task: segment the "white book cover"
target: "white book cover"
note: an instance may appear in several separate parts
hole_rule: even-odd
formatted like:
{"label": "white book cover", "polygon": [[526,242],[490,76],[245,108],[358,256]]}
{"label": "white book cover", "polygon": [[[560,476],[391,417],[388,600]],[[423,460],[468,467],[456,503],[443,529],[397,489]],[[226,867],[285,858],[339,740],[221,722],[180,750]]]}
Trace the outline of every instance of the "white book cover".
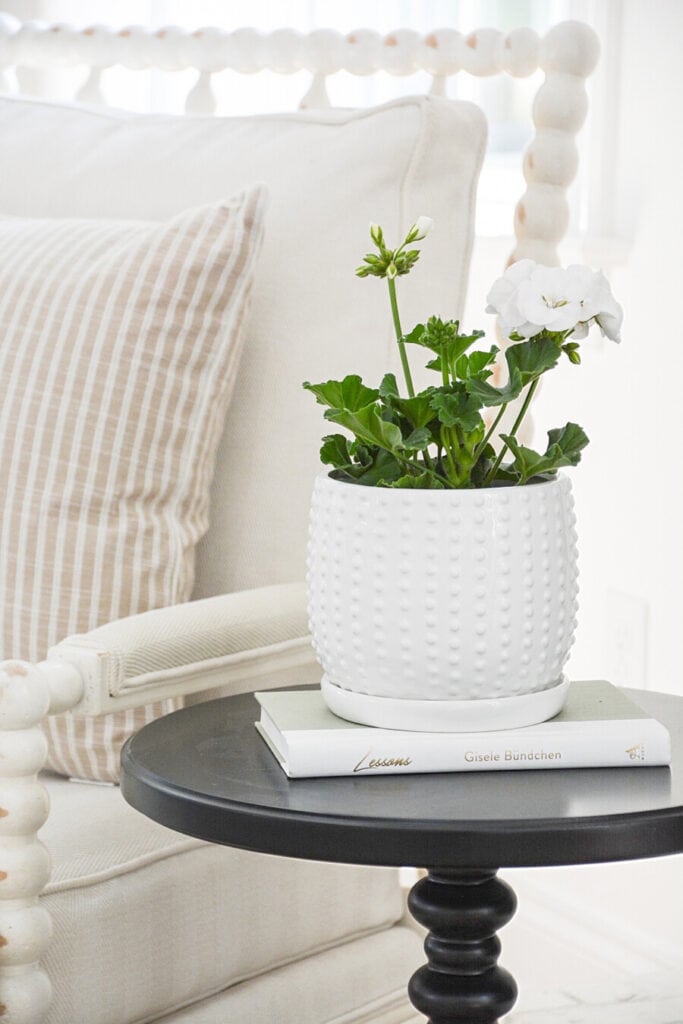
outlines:
{"label": "white book cover", "polygon": [[408,773],[662,765],[670,764],[671,746],[667,727],[638,707],[621,689],[605,681],[572,682],[566,704],[559,714],[547,722],[519,729],[472,733],[426,733],[382,729],[351,723],[334,715],[325,705],[320,690],[265,691],[254,694],[261,705],[261,718],[255,725],[288,777],[303,777]]}

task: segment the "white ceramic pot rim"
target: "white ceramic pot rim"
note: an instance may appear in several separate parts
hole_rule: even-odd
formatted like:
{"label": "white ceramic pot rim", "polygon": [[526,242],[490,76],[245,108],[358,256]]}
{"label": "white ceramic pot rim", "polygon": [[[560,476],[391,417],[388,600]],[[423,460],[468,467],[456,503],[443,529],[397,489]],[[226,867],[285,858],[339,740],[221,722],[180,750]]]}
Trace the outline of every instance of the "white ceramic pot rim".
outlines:
{"label": "white ceramic pot rim", "polygon": [[503,484],[482,488],[449,488],[439,489],[417,488],[394,488],[360,484],[354,481],[335,478],[332,473],[323,471],[319,475],[324,484],[337,488],[350,486],[361,489],[369,494],[369,500],[409,501],[426,503],[444,501],[457,495],[462,501],[477,504],[476,499],[484,496],[498,498],[504,495],[513,500],[524,500],[531,489],[535,492],[555,488],[567,476],[560,472],[553,479],[533,482],[522,485]]}

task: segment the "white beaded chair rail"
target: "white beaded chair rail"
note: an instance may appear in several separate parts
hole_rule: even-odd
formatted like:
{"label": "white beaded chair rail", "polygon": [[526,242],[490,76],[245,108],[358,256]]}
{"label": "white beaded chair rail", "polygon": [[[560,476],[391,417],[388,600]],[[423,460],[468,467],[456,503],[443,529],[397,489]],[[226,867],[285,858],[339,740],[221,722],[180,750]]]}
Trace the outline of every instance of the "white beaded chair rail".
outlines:
{"label": "white beaded chair rail", "polygon": [[517,77],[527,77],[539,68],[585,77],[594,68],[598,50],[597,38],[588,26],[572,21],[555,26],[542,39],[532,28],[519,27],[506,34],[494,28],[478,28],[466,34],[451,28],[436,29],[426,34],[402,28],[385,34],[363,27],[344,34],[327,28],[305,33],[285,28],[266,33],[248,27],[229,32],[212,26],[189,30],[173,26],[152,29],[138,25],[116,28],[96,24],[81,29],[60,23],[22,22],[6,14],[0,15],[0,65],[31,67],[85,65],[96,69],[119,64],[134,70],[153,67],[174,72],[190,68],[213,73],[231,69],[245,74],[266,70],[287,74],[303,70],[327,76],[341,70],[363,76],[382,70],[397,75],[409,75],[422,69],[436,76],[450,76],[461,71],[482,77],[504,72]]}
{"label": "white beaded chair rail", "polygon": [[34,68],[85,65],[92,70],[76,98],[91,103],[103,102],[99,75],[107,68],[118,64],[132,70],[155,68],[168,71],[195,69],[199,75],[187,98],[186,109],[190,114],[215,113],[216,104],[211,82],[212,76],[228,69],[249,75],[265,69],[288,75],[305,69],[313,76],[301,107],[329,107],[325,78],[341,70],[363,77],[381,70],[401,77],[423,70],[433,75],[432,93],[444,94],[446,78],[461,72],[483,77],[502,73],[525,78],[540,68],[546,75],[534,101],[532,114],[536,132],[524,156],[523,167],[527,188],[515,210],[514,227],[517,243],[509,261],[527,257],[548,265],[558,264],[557,245],[564,235],[570,218],[565,192],[575,175],[578,162],[575,138],[587,115],[587,98],[584,81],[598,63],[599,43],[595,32],[582,22],[568,21],[554,26],[541,38],[531,27],[518,27],[507,34],[490,27],[463,33],[447,27],[424,34],[402,28],[384,35],[363,27],[345,34],[325,28],[305,34],[286,28],[264,34],[250,27],[228,32],[211,26],[190,31],[172,25],[154,30],[135,25],[119,29],[97,24],[81,29],[63,24],[21,22],[7,14],[0,14],[0,78],[7,68]]}
{"label": "white beaded chair rail", "polygon": [[50,855],[36,835],[48,818],[49,804],[47,792],[37,776],[46,758],[46,740],[39,725],[46,714],[62,710],[78,700],[82,685],[76,672],[60,664],[47,673],[42,666],[9,660],[0,663],[0,1015],[14,1024],[36,1024],[44,1019],[51,1000],[51,983],[40,962],[51,939],[52,925],[49,913],[39,902],[39,895],[50,876]]}

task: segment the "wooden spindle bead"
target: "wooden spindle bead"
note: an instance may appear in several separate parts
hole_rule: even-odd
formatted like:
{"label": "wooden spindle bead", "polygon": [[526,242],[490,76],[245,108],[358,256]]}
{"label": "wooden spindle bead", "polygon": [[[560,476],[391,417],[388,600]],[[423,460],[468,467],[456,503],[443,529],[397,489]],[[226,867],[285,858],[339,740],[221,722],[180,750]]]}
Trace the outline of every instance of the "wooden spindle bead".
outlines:
{"label": "wooden spindle bead", "polygon": [[474,31],[465,36],[461,50],[462,68],[467,72],[476,76],[487,76],[495,74],[500,70],[502,63],[502,45],[504,37],[500,31],[490,28],[482,28]]}
{"label": "wooden spindle bead", "polygon": [[423,37],[417,51],[417,59],[420,67],[436,76],[446,76],[454,74],[462,68],[462,50],[464,43],[461,33],[453,29],[440,29]]}
{"label": "wooden spindle bead", "polygon": [[361,29],[350,32],[345,36],[344,57],[343,68],[353,75],[367,75],[373,73],[381,68],[384,55],[383,38],[378,31],[366,29]]}
{"label": "wooden spindle bead", "polygon": [[35,837],[28,836],[15,838],[5,838],[0,847],[0,900],[15,900],[38,896],[50,877],[50,857],[44,845]]}
{"label": "wooden spindle bead", "polygon": [[418,70],[417,55],[421,40],[419,34],[412,30],[400,29],[387,34],[383,41],[383,53],[382,68],[393,75],[408,75]]}
{"label": "wooden spindle bead", "polygon": [[41,728],[36,726],[23,729],[0,730],[0,779],[10,779],[34,775],[41,770],[45,762],[47,750],[47,744],[45,736]]}
{"label": "wooden spindle bead", "polygon": [[545,183],[567,188],[575,176],[578,168],[578,151],[574,137],[570,133],[547,130],[539,130],[525,152],[523,162],[523,171],[527,183]]}
{"label": "wooden spindle bead", "polygon": [[34,778],[19,781],[5,777],[0,779],[0,845],[4,837],[24,836],[36,833],[46,823],[49,813],[49,798],[46,788]]}
{"label": "wooden spindle bead", "polygon": [[541,43],[539,55],[539,66],[547,72],[565,73],[584,78],[588,77],[594,70],[598,62],[600,51],[600,42],[594,30],[584,23],[576,21],[566,21],[554,26],[548,31]]}
{"label": "wooden spindle bead", "polygon": [[344,66],[345,52],[345,37],[337,31],[322,29],[318,29],[303,37],[303,65],[317,75],[325,76],[336,73]]}
{"label": "wooden spindle bead", "polygon": [[281,29],[264,36],[264,58],[268,69],[274,72],[287,74],[297,71],[304,67],[304,38],[302,34],[292,29]]}
{"label": "wooden spindle bead", "polygon": [[533,102],[532,115],[536,127],[558,130],[575,134],[583,126],[588,109],[587,95],[583,80],[569,74],[551,73],[540,87]]}
{"label": "wooden spindle bead", "polygon": [[518,239],[533,238],[548,242],[557,242],[562,238],[568,225],[569,209],[564,189],[552,185],[540,184],[529,184],[515,211],[515,228]]}
{"label": "wooden spindle bead", "polygon": [[47,713],[50,701],[48,688],[42,674],[38,668],[26,662],[14,660],[0,661],[0,730],[26,729],[38,723]]}
{"label": "wooden spindle bead", "polygon": [[540,42],[539,36],[533,29],[526,27],[520,27],[507,34],[502,43],[500,58],[501,58],[501,69],[505,71],[514,77],[527,77],[537,70],[539,58]]}
{"label": "wooden spindle bead", "polygon": [[39,960],[43,955],[50,942],[53,930],[49,912],[38,903],[27,906],[4,905],[0,902],[0,965],[13,967],[20,964],[30,964]]}
{"label": "wooden spindle bead", "polygon": [[14,968],[0,976],[0,1020],[4,1017],[10,1024],[34,1024],[44,1021],[51,1002],[52,988],[48,976],[37,963]]}

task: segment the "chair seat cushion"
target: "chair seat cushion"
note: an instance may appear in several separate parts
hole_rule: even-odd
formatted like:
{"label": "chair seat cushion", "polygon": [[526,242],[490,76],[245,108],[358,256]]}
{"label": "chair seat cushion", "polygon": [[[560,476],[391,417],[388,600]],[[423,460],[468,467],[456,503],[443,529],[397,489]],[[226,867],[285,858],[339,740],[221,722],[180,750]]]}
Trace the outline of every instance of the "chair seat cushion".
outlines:
{"label": "chair seat cushion", "polygon": [[[292,860],[209,845],[171,831],[147,819],[125,803],[118,788],[75,783],[50,775],[44,777],[53,810],[40,836],[53,856],[53,874],[42,900],[54,919],[55,938],[44,961],[56,993],[48,1024],[125,1024],[150,1021],[265,973],[357,939],[392,929],[404,912],[397,871]],[[367,993],[354,991],[354,1006],[385,996],[398,984],[392,975],[380,989],[367,971]],[[416,937],[412,931],[400,946],[409,957]],[[339,962],[342,973],[350,969],[343,956]]]}
{"label": "chair seat cushion", "polygon": [[299,1024],[424,1024],[424,1017],[417,1016],[408,999],[407,982],[412,973],[425,960],[420,939],[412,928],[398,925],[379,933],[359,938],[313,955],[305,960],[287,964],[262,976],[246,980],[206,1000],[164,1017],[160,1024]]}

